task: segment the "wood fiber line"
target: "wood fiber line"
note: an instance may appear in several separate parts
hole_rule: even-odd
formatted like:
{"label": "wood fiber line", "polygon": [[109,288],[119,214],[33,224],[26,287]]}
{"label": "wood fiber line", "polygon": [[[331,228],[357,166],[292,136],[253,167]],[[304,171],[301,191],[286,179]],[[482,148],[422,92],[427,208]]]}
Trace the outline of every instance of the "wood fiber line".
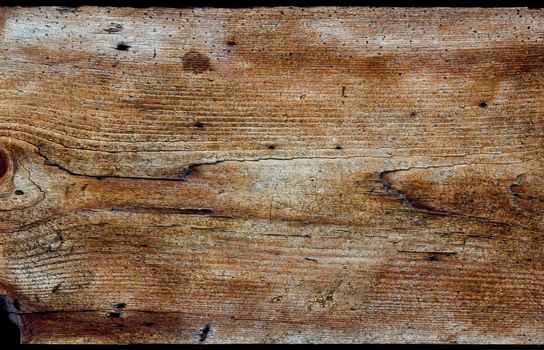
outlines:
{"label": "wood fiber line", "polygon": [[335,8],[173,9],[172,8],[0,8],[0,292],[4,309],[19,325],[23,343],[174,343],[269,342],[544,343],[544,13],[541,9],[383,8]]}

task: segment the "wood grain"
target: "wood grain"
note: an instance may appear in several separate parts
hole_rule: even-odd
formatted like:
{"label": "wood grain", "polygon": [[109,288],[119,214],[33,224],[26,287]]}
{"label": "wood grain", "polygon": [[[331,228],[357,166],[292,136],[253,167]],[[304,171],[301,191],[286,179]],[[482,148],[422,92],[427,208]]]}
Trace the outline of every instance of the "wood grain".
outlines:
{"label": "wood grain", "polygon": [[544,10],[520,8],[494,9],[333,8],[173,9],[168,8],[0,8],[0,289],[10,313],[19,321],[23,343],[64,343],[375,342],[544,343]]}

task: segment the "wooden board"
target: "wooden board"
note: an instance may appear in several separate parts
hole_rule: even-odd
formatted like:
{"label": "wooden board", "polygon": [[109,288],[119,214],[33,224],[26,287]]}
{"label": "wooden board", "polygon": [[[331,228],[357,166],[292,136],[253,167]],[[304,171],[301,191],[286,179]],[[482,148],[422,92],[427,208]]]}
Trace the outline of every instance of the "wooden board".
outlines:
{"label": "wooden board", "polygon": [[310,8],[198,9],[62,8],[44,7],[0,9],[0,290],[8,313],[19,322],[24,343],[60,343],[377,342],[544,343],[544,9],[502,9]]}

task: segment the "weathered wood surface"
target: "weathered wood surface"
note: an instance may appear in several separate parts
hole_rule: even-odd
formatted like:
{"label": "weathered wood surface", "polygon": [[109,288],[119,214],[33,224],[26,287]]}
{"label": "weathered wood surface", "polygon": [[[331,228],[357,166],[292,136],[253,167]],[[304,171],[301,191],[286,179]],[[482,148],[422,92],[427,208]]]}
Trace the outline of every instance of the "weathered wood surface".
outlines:
{"label": "weathered wood surface", "polygon": [[4,8],[0,10],[0,288],[20,324],[23,342],[121,342],[471,342],[544,343],[544,128],[544,11],[527,9],[394,9],[349,8],[143,9],[82,7],[78,9],[54,8]]}

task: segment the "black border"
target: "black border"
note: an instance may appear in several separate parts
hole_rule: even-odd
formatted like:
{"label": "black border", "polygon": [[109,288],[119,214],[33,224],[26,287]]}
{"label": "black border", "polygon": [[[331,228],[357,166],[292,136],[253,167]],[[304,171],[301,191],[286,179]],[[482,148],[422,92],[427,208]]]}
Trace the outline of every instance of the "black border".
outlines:
{"label": "black border", "polygon": [[409,1],[407,0],[0,0],[0,6],[51,6],[68,7],[91,6],[132,7],[144,8],[153,7],[189,8],[198,7],[235,8],[267,7],[286,6],[304,7],[321,6],[353,6],[376,7],[519,7],[544,8],[544,0],[511,0],[507,1],[491,0],[416,0]]}

